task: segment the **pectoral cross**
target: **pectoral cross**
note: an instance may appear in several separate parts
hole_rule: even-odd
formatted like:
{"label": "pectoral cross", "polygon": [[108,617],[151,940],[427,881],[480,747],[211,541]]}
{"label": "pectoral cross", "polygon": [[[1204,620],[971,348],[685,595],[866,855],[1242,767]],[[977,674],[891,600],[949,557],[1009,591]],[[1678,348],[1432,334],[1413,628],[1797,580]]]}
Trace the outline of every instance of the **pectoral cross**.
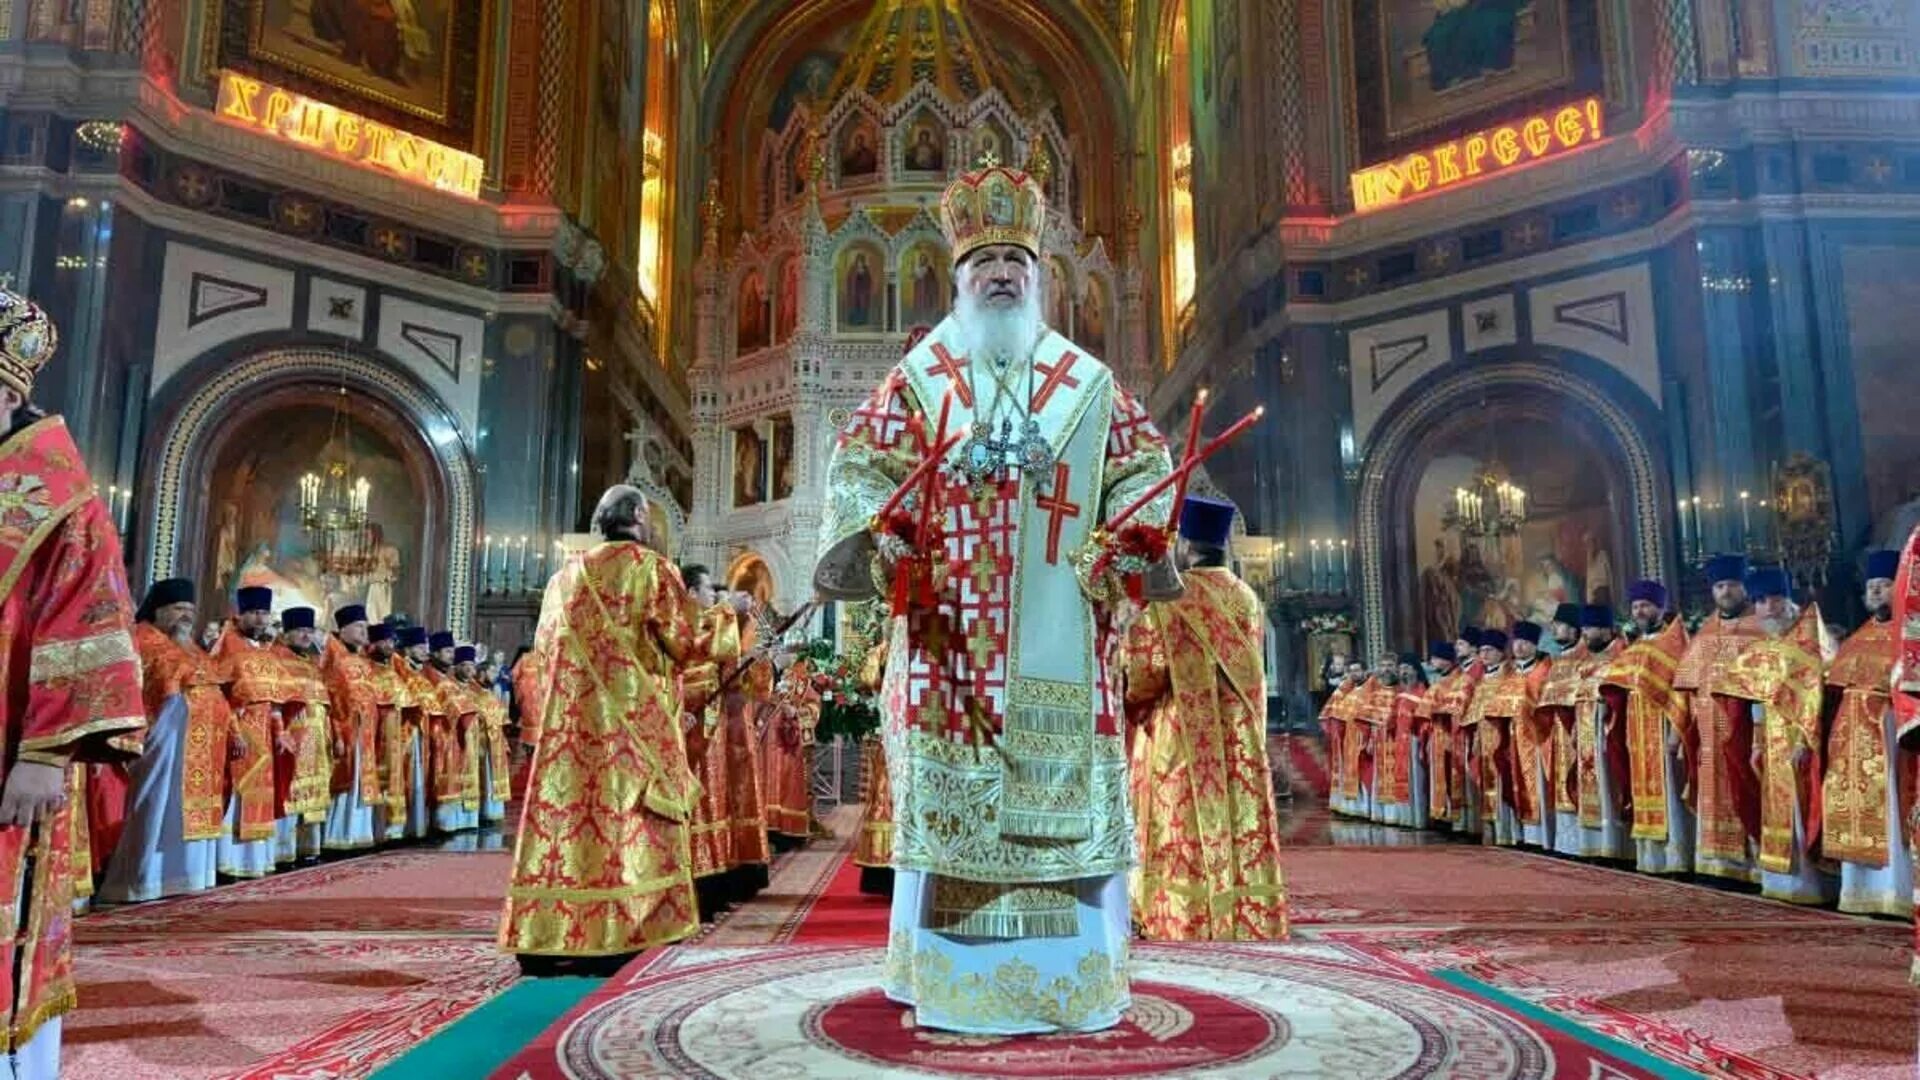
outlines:
{"label": "pectoral cross", "polygon": [[1048,513],[1047,550],[1047,562],[1052,565],[1057,565],[1061,535],[1065,518],[1079,518],[1082,509],[1080,505],[1069,501],[1067,497],[1071,466],[1065,462],[1056,462],[1054,466],[1054,478],[1049,490],[1044,494],[1035,497],[1035,507]]}

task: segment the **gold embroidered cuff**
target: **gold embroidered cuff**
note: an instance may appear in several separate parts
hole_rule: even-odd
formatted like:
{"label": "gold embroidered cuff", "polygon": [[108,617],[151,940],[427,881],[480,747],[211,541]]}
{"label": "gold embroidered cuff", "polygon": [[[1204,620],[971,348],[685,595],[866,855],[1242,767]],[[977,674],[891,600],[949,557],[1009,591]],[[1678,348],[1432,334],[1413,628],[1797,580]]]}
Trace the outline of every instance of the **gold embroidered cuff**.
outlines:
{"label": "gold embroidered cuff", "polygon": [[18,756],[18,761],[29,762],[60,768],[67,768],[73,760],[70,755],[46,751],[22,751]]}

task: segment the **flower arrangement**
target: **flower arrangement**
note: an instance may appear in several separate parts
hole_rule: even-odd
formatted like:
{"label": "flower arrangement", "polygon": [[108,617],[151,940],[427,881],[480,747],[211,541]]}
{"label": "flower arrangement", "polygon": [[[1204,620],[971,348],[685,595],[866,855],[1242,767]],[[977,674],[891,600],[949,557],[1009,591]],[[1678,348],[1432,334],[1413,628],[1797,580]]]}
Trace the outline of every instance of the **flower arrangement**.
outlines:
{"label": "flower arrangement", "polygon": [[866,690],[861,678],[866,645],[858,640],[847,643],[854,647],[840,653],[826,638],[815,638],[807,643],[798,654],[812,660],[814,689],[821,694],[821,715],[815,730],[816,741],[829,742],[835,735],[843,735],[853,742],[879,729],[880,717],[875,696]]}
{"label": "flower arrangement", "polygon": [[1353,634],[1357,632],[1357,627],[1350,615],[1341,612],[1311,615],[1304,619],[1301,624],[1302,631],[1307,634]]}

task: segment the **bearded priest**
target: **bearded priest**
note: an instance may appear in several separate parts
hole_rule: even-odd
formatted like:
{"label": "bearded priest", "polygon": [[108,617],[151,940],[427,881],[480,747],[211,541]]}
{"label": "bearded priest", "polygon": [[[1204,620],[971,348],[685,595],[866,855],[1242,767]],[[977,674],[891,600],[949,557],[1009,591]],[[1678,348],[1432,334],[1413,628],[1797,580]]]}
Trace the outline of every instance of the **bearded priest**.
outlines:
{"label": "bearded priest", "polygon": [[[992,1035],[1101,1030],[1114,1026],[1131,1004],[1126,965],[1131,832],[1121,706],[1106,660],[1131,599],[1174,599],[1181,587],[1170,562],[1144,542],[1129,551],[1126,589],[1096,529],[1172,470],[1166,445],[1145,412],[1096,358],[1041,323],[1040,254],[1046,211],[1041,185],[1028,173],[991,163],[952,182],[940,204],[959,292],[954,312],[908,352],[843,429],[828,468],[816,591],[830,601],[889,597],[897,622],[882,695],[887,759],[895,782],[894,891],[885,990],[914,1009],[919,1027]],[[1140,509],[1136,521],[1158,531],[1168,522],[1172,499],[1168,491]],[[949,431],[952,445],[933,471],[916,475],[904,505],[893,498]]]}
{"label": "bearded priest", "polygon": [[1273,787],[1266,750],[1265,613],[1259,597],[1227,567],[1228,540],[1235,510],[1231,503],[1190,496],[1183,505],[1179,529],[1185,595],[1177,601],[1152,605],[1127,633],[1125,673],[1130,729],[1131,782],[1141,868],[1133,876],[1136,922],[1150,940],[1285,940],[1288,930]]}

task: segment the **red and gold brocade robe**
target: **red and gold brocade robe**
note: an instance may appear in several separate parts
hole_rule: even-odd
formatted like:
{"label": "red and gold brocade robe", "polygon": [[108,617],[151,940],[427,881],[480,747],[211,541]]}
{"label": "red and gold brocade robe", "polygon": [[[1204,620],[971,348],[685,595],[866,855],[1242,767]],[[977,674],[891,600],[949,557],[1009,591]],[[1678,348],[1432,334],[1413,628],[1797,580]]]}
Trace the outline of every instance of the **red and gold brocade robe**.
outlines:
{"label": "red and gold brocade robe", "polygon": [[[741,662],[750,664],[745,673],[736,677],[723,693],[719,706],[722,738],[727,759],[728,803],[731,820],[730,852],[734,866],[767,865],[771,857],[768,834],[765,764],[762,742],[774,686],[771,664],[762,659],[719,662],[723,683]],[[758,635],[750,625],[741,635],[741,653],[753,647]]]}
{"label": "red and gold brocade robe", "polygon": [[1434,820],[1455,821],[1461,812],[1459,804],[1466,796],[1465,767],[1470,755],[1471,729],[1461,723],[1481,678],[1482,669],[1477,660],[1462,667],[1456,667],[1438,680],[1422,699],[1420,709],[1429,726],[1427,749],[1429,788],[1429,814]]}
{"label": "red and gold brocade robe", "polygon": [[1344,679],[1333,687],[1319,714],[1325,740],[1326,756],[1330,778],[1330,796],[1358,797],[1357,780],[1350,782],[1345,757],[1345,747],[1350,708],[1349,698],[1355,685]]}
{"label": "red and gold brocade robe", "polygon": [[542,715],[499,938],[502,949],[513,953],[580,956],[618,955],[683,938],[698,928],[687,827],[698,801],[699,785],[688,766],[681,731],[680,669],[709,658],[714,637],[669,561],[638,543],[617,540],[569,557],[547,586],[535,642],[544,667]]}
{"label": "red and gold brocade robe", "polygon": [[1382,739],[1381,734],[1391,718],[1393,690],[1378,681],[1377,676],[1370,676],[1349,696],[1341,712],[1345,720],[1343,743],[1343,763],[1351,796],[1357,798],[1363,789],[1372,793],[1377,803],[1377,757]]}
{"label": "red and gold brocade robe", "polygon": [[[1627,756],[1628,796],[1632,810],[1632,839],[1665,842],[1668,838],[1666,757],[1669,753],[1665,725],[1672,724],[1677,739],[1686,726],[1685,700],[1672,685],[1676,669],[1689,644],[1684,622],[1676,616],[1666,626],[1632,644],[1600,674],[1600,692],[1608,707],[1608,725],[1623,719],[1624,747]],[[1691,790],[1678,793],[1681,799],[1691,802]]]}
{"label": "red and gold brocade robe", "polygon": [[[4,752],[7,771],[25,760],[74,772],[89,763],[123,761],[139,754],[146,723],[139,658],[130,633],[132,613],[118,537],[61,419],[52,416],[15,432],[0,446],[0,686],[4,686]],[[46,1021],[69,1011],[76,1005],[70,949],[75,882],[88,869],[75,863],[71,803],[28,828],[0,826],[0,985],[7,1024],[0,1037],[7,1052],[25,1045]]]}
{"label": "red and gold brocade robe", "polygon": [[[1895,662],[1889,679],[1891,704],[1895,712],[1897,738],[1907,767],[1903,771],[1904,783],[1914,787],[1912,767],[1920,758],[1920,674],[1920,528],[1915,528],[1900,550],[1900,566],[1895,579],[1893,600],[1895,639],[1894,646]],[[1910,967],[1910,981],[1920,986],[1920,881],[1915,882],[1915,954]],[[1920,809],[1910,811],[1906,822],[1909,842],[1916,860],[1920,862]]]}
{"label": "red and gold brocade robe", "polygon": [[810,837],[812,818],[811,778],[815,728],[821,713],[821,695],[812,685],[812,665],[803,659],[794,661],[780,677],[762,737],[766,782],[766,819],[768,831],[802,839]]}
{"label": "red and gold brocade robe", "polygon": [[[696,879],[728,872],[734,865],[728,760],[723,721],[717,698],[719,690],[719,664],[709,659],[688,666],[681,675],[684,738],[689,768],[700,783],[699,799],[688,824],[692,874]],[[706,612],[704,617],[715,632],[714,652],[738,652],[739,621],[732,608],[719,604]]]}
{"label": "red and gold brocade robe", "polygon": [[239,803],[236,841],[247,842],[274,838],[279,811],[275,764],[278,737],[286,730],[286,715],[301,706],[308,692],[304,681],[267,645],[251,642],[230,625],[218,640],[212,654],[223,667],[237,728],[244,745],[242,754],[229,760],[229,795]]}
{"label": "red and gold brocade robe", "polygon": [[1793,871],[1795,813],[1803,823],[1802,854],[1811,859],[1821,839],[1824,798],[1821,790],[1824,771],[1822,759],[1826,741],[1823,719],[1824,626],[1816,603],[1805,606],[1794,627],[1780,637],[1764,637],[1748,643],[1710,686],[1713,695],[1763,708],[1759,811],[1760,867],[1768,872],[1787,873]]}
{"label": "red and gold brocade robe", "polygon": [[1709,689],[1720,679],[1723,670],[1745,646],[1764,636],[1758,620],[1750,613],[1729,620],[1716,613],[1708,617],[1693,636],[1674,673],[1673,685],[1685,707],[1673,713],[1688,763],[1689,786],[1694,792],[1698,828],[1696,854],[1703,872],[1713,872],[1716,859],[1743,863],[1749,858],[1748,842],[1758,838],[1760,823],[1759,779],[1751,764],[1752,726],[1749,705],[1733,698],[1717,697]]}
{"label": "red and gold brocade robe", "polygon": [[[1870,619],[1843,643],[1826,673],[1828,724],[1823,816],[1825,828],[1823,852],[1832,858],[1878,868],[1887,865],[1890,845],[1904,842],[1904,837],[1886,835],[1889,799],[1899,799],[1903,822],[1912,810],[1911,785],[1899,792],[1887,791],[1888,757],[1899,753],[1898,747],[1886,744],[1882,723],[1891,704],[1891,676],[1896,657],[1895,622]],[[1895,769],[1896,777],[1907,771]]]}
{"label": "red and gold brocade robe", "polygon": [[157,718],[168,699],[181,694],[188,711],[181,798],[185,841],[217,840],[222,833],[228,775],[229,748],[235,727],[235,718],[225,690],[225,676],[217,661],[193,642],[179,643],[148,623],[138,623],[132,632],[143,672],[144,705],[148,716]]}
{"label": "red and gold brocade robe", "polygon": [[1289,932],[1272,781],[1266,750],[1266,696],[1263,661],[1264,609],[1253,591],[1225,568],[1196,568],[1185,573],[1186,592],[1179,600],[1153,604],[1129,631],[1125,648],[1126,703],[1130,719],[1130,780],[1139,868],[1133,878],[1133,911],[1143,936],[1155,940],[1283,940]]}
{"label": "red and gold brocade robe", "polygon": [[[1601,683],[1606,673],[1626,650],[1625,641],[1617,637],[1598,653],[1592,653],[1582,666],[1575,702],[1578,809],[1580,824],[1587,828],[1601,828],[1609,816],[1619,821],[1626,808],[1627,777],[1630,769],[1626,748],[1625,723],[1623,715],[1608,708],[1597,728],[1593,721],[1608,704],[1601,693]],[[1607,761],[1609,776],[1616,787],[1610,792],[1602,790],[1598,766],[1602,756]],[[1606,806],[1610,798],[1616,805]]]}
{"label": "red and gold brocade robe", "polygon": [[284,723],[295,745],[292,754],[276,750],[275,769],[280,816],[298,815],[304,823],[323,823],[329,806],[334,765],[332,749],[334,730],[331,718],[332,695],[317,663],[279,642],[273,650],[303,687],[301,696],[289,709]]}
{"label": "red and gold brocade robe", "polygon": [[357,797],[364,805],[374,805],[382,799],[379,749],[383,717],[393,712],[391,675],[371,658],[352,650],[336,637],[328,637],[323,656],[322,672],[331,700],[330,716],[333,739],[347,750],[333,761],[328,791],[335,795],[347,793],[353,782],[355,753],[361,762]]}
{"label": "red and gold brocade robe", "polygon": [[485,789],[481,788],[482,778],[476,775],[474,782],[479,799],[505,804],[511,797],[511,764],[508,752],[506,729],[510,718],[507,705],[483,682],[475,681],[468,684],[468,689],[477,705],[477,713],[470,732],[472,770],[477,773],[483,757],[488,765]]}
{"label": "red and gold brocade robe", "polygon": [[1551,660],[1541,656],[1522,670],[1516,662],[1505,663],[1499,672],[1484,679],[1480,684],[1473,707],[1479,718],[1477,751],[1482,763],[1482,780],[1486,813],[1490,821],[1501,803],[1513,808],[1523,823],[1533,824],[1541,822],[1534,792],[1540,761],[1535,751],[1541,740],[1534,706],[1551,672]]}
{"label": "red and gold brocade robe", "polygon": [[1395,804],[1411,804],[1414,792],[1412,781],[1412,768],[1416,751],[1415,737],[1425,733],[1428,723],[1422,714],[1427,689],[1416,684],[1397,688],[1393,694],[1389,723],[1383,730],[1383,744],[1378,796],[1380,801]]}
{"label": "red and gold brocade robe", "polygon": [[1572,648],[1552,659],[1552,666],[1536,704],[1535,714],[1542,738],[1539,747],[1548,779],[1547,789],[1551,804],[1543,811],[1577,813],[1579,806],[1576,712],[1575,705],[1586,669],[1595,663],[1583,639]]}
{"label": "red and gold brocade robe", "polygon": [[[1078,918],[1073,893],[1057,883],[1123,873],[1131,864],[1123,711],[1111,665],[1117,637],[1107,603],[1088,600],[1078,579],[1076,553],[1087,549],[1097,527],[1171,471],[1170,455],[1148,414],[1095,358],[1054,332],[1045,334],[1004,385],[986,357],[967,358],[955,321],[949,318],[913,348],[844,426],[828,466],[816,592],[849,603],[874,597],[872,520],[924,455],[922,443],[936,435],[936,416],[951,406],[951,431],[969,432],[976,418],[1024,416],[1053,461],[1044,476],[1000,468],[976,483],[956,467],[964,448],[957,447],[929,484],[943,540],[933,553],[929,588],[897,621],[880,701],[895,788],[894,863],[899,870],[926,873],[933,898],[927,924],[941,932],[1006,937],[1072,932]],[[1173,493],[1165,489],[1137,513],[1140,523],[1167,521]]]}
{"label": "red and gold brocade robe", "polygon": [[[854,864],[868,868],[890,868],[892,864],[893,812],[892,788],[888,772],[883,739],[876,733],[863,737],[861,744],[861,785],[862,817],[855,841]],[[887,639],[885,635],[868,651],[861,670],[861,682],[868,693],[876,693],[882,682],[888,650]]]}
{"label": "red and gold brocade robe", "polygon": [[[396,653],[390,660],[390,670],[396,683],[396,722],[386,750],[387,769],[386,788],[388,795],[390,833],[395,827],[404,828],[417,767],[424,773],[422,785],[430,814],[436,800],[432,731],[445,723],[444,702],[437,687],[425,673],[427,665],[417,667],[402,654]],[[417,735],[420,754],[417,766],[411,748]]]}
{"label": "red and gold brocade robe", "polygon": [[478,763],[471,760],[466,743],[467,733],[477,714],[478,707],[463,684],[430,663],[421,669],[422,676],[431,687],[437,707],[427,710],[426,731],[430,734],[422,748],[428,763],[429,799],[435,806],[458,805],[470,810],[477,807]]}

